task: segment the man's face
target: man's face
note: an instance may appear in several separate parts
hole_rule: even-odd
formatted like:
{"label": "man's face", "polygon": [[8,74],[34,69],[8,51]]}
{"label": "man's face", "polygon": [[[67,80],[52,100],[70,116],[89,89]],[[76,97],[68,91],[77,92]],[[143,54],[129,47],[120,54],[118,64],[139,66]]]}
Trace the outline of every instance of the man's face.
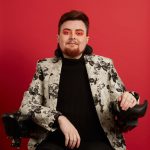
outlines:
{"label": "man's face", "polygon": [[58,36],[58,42],[60,47],[62,51],[64,56],[71,58],[79,58],[83,52],[85,48],[85,47],[88,42],[87,30],[85,25],[83,21],[77,20],[71,20],[63,23],[60,28],[60,34]]}

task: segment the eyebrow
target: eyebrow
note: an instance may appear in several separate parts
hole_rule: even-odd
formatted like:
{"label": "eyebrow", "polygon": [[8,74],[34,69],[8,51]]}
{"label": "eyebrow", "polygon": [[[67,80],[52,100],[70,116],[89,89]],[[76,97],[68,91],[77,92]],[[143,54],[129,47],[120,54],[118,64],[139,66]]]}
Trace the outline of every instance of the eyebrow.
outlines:
{"label": "eyebrow", "polygon": [[[85,31],[81,29],[77,29],[74,31],[83,31],[83,32]],[[71,32],[71,29],[67,28],[62,29],[65,30],[70,30]]]}

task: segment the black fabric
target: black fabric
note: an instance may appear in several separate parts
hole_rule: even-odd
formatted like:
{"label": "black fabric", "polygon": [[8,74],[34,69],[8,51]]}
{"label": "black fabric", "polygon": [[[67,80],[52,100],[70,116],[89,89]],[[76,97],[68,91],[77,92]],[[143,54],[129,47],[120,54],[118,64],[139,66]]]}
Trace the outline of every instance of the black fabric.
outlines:
{"label": "black fabric", "polygon": [[41,143],[36,149],[37,150],[66,150],[66,148],[65,147],[58,144],[54,142],[49,141],[51,142],[45,141]]}
{"label": "black fabric", "polygon": [[[78,149],[76,148],[72,149],[74,150],[114,150],[111,146],[104,142],[96,141],[92,141],[94,142],[82,142],[80,145]],[[73,150],[71,149],[70,149],[64,146],[60,145],[59,145],[55,142],[49,142],[45,140],[46,141],[44,141],[35,149],[38,150]]]}
{"label": "black fabric", "polygon": [[[64,137],[60,137],[60,135],[62,136],[64,135],[60,134],[61,131],[60,130],[56,130],[55,132],[50,133],[50,134],[42,143],[37,146],[36,150],[72,150],[67,147],[65,145],[63,140],[59,140],[63,138]],[[93,140],[95,141],[81,141],[79,148],[74,148],[73,150],[110,150],[114,150],[111,146],[107,141]]]}
{"label": "black fabric", "polygon": [[87,73],[85,63],[83,55],[80,59],[72,59],[62,58],[62,68],[59,87],[58,97],[57,110],[59,111],[68,118],[77,129],[81,137],[81,139],[85,141],[90,140],[100,139],[102,140],[106,139],[103,131],[100,125],[97,114],[95,108],[90,87]]}
{"label": "black fabric", "polygon": [[[81,138],[81,146],[82,144],[83,143],[92,143],[98,141],[97,143],[101,143],[101,142],[106,144],[103,144],[111,147],[101,126],[98,118],[94,104],[90,87],[87,73],[85,63],[83,55],[80,59],[72,59],[62,58],[62,66],[61,75],[60,79],[58,96],[57,109],[59,111],[70,120],[73,125],[75,126],[78,131]],[[60,129],[58,129],[54,132],[49,134],[46,141],[45,140],[45,145],[49,143],[53,142],[64,147],[65,139],[63,134]],[[92,149],[92,144],[91,146],[91,150],[98,150],[96,149]],[[87,147],[84,149],[88,150]],[[103,145],[101,144],[98,146]]]}

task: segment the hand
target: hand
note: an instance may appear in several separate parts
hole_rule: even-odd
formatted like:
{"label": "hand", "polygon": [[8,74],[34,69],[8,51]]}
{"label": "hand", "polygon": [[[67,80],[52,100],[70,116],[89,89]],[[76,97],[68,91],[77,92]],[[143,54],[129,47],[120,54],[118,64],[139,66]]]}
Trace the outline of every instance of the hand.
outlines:
{"label": "hand", "polygon": [[137,101],[134,96],[130,93],[126,91],[126,92],[123,93],[118,99],[119,103],[120,101],[120,106],[122,109],[123,110],[128,110],[126,109],[134,107],[137,103]]}
{"label": "hand", "polygon": [[67,146],[72,149],[76,147],[77,149],[80,145],[80,136],[77,130],[69,120],[64,116],[59,116],[58,118],[58,122],[61,130],[63,133],[65,137],[65,146]]}

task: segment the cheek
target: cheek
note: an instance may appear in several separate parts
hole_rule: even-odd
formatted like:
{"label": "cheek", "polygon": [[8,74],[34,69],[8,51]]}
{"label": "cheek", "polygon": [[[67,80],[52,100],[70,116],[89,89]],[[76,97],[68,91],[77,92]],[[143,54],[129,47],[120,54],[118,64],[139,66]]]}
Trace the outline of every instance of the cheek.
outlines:
{"label": "cheek", "polygon": [[58,41],[60,45],[64,46],[66,41],[64,38],[60,38]]}
{"label": "cheek", "polygon": [[60,37],[59,42],[63,43],[65,40],[64,38]]}
{"label": "cheek", "polygon": [[66,46],[67,37],[60,36],[58,39],[58,42],[61,49],[64,50]]}
{"label": "cheek", "polygon": [[58,41],[62,43],[65,43],[67,41],[68,37],[66,36],[61,35],[60,34],[59,39]]}
{"label": "cheek", "polygon": [[87,39],[84,39],[80,40],[80,45],[83,46],[87,44]]}
{"label": "cheek", "polygon": [[79,41],[81,42],[79,46],[80,51],[84,50],[85,47],[87,43],[87,40],[82,40],[84,41]]}

